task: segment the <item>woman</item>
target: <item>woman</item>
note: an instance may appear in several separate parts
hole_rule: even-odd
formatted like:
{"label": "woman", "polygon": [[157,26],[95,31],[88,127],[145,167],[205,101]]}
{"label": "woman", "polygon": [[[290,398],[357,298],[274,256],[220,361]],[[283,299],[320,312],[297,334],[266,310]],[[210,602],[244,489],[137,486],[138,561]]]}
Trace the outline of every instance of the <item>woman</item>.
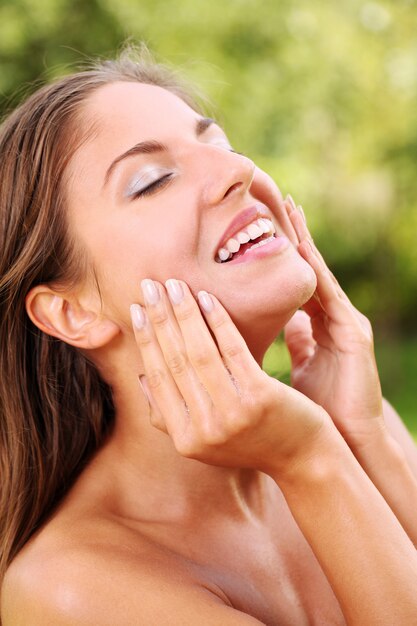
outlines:
{"label": "woman", "polygon": [[[133,61],[127,56],[63,79],[38,91],[4,122],[1,137],[1,347],[2,577],[1,613],[3,626],[177,624],[417,624],[415,528],[416,450],[394,412],[381,398],[369,323],[350,304],[314,246],[301,212],[288,197],[285,203],[273,181],[244,156],[234,152],[220,126],[204,115],[175,76],[145,58]],[[292,360],[293,389],[268,377],[260,367],[265,350],[284,325]]]}

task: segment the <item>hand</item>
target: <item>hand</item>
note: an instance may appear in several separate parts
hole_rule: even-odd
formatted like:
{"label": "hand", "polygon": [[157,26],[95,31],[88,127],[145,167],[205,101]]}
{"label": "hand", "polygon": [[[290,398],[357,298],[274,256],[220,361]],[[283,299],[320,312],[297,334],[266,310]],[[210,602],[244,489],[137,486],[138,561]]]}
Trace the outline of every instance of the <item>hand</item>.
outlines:
{"label": "hand", "polygon": [[150,417],[152,425],[168,434],[181,455],[215,465],[258,469],[267,473],[283,472],[294,463],[298,464],[317,449],[317,443],[324,440],[329,429],[334,433],[334,428],[329,417],[322,408],[297,391],[270,377],[259,367],[225,309],[215,297],[204,292],[199,292],[199,300],[204,318],[187,285],[183,281],[170,280],[166,282],[170,300],[162,285],[147,279],[141,282],[146,308],[134,303],[131,308],[134,332],[145,370],[144,389],[150,403]]}
{"label": "hand", "polygon": [[299,242],[298,251],[314,270],[317,278],[316,294],[303,307],[304,311],[298,311],[286,326],[285,338],[292,360],[291,380],[294,387],[323,407],[329,413],[339,430],[351,446],[367,445],[370,437],[385,430],[383,416],[381,388],[374,355],[372,329],[369,320],[354,307],[331,272],[317,249],[309,232],[301,207],[296,207],[290,195],[286,201],[288,213]]}

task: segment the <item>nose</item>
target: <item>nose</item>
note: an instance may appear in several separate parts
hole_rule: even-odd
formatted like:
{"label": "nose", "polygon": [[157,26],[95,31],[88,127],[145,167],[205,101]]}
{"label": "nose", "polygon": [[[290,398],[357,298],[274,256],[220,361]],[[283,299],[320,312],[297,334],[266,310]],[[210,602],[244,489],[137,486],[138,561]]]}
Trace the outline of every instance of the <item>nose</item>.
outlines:
{"label": "nose", "polygon": [[245,156],[213,146],[206,146],[211,153],[207,156],[205,174],[204,199],[206,206],[216,206],[237,195],[243,196],[250,188],[255,174],[255,163]]}

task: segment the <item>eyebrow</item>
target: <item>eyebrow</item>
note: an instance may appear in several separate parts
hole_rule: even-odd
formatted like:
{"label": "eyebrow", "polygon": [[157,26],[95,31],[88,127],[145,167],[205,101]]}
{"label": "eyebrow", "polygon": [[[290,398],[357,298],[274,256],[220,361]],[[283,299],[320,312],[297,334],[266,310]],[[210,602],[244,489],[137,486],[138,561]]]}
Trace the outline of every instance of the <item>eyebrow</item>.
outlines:
{"label": "eyebrow", "polygon": [[[104,179],[103,188],[108,183],[109,179],[115,168],[120,162],[130,157],[142,154],[152,154],[160,152],[166,152],[168,149],[166,145],[155,140],[149,140],[138,143],[114,159],[107,170]],[[195,133],[197,137],[204,133],[212,124],[216,124],[216,121],[210,118],[204,117],[197,120],[195,128]]]}

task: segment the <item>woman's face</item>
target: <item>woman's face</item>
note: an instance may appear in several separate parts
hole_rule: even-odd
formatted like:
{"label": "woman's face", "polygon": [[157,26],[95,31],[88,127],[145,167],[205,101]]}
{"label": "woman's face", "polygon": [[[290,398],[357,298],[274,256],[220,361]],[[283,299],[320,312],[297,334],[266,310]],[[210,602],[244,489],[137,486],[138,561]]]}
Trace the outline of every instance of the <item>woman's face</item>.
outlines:
{"label": "woman's face", "polygon": [[85,111],[87,122],[94,124],[96,132],[76,153],[69,168],[68,187],[70,224],[90,254],[99,283],[104,313],[130,333],[129,305],[133,302],[143,302],[139,280],[147,277],[163,282],[170,277],[185,280],[195,294],[201,289],[214,293],[229,311],[242,332],[250,334],[255,321],[274,320],[278,329],[311,294],[315,285],[315,275],[292,244],[262,246],[238,259],[221,263],[216,260],[218,250],[230,225],[230,236],[245,227],[259,215],[270,217],[278,234],[282,234],[286,223],[279,203],[281,196],[273,181],[246,157],[233,152],[224,132],[218,125],[204,119],[175,95],[159,87],[144,84],[119,82],[102,87],[90,98]]}

